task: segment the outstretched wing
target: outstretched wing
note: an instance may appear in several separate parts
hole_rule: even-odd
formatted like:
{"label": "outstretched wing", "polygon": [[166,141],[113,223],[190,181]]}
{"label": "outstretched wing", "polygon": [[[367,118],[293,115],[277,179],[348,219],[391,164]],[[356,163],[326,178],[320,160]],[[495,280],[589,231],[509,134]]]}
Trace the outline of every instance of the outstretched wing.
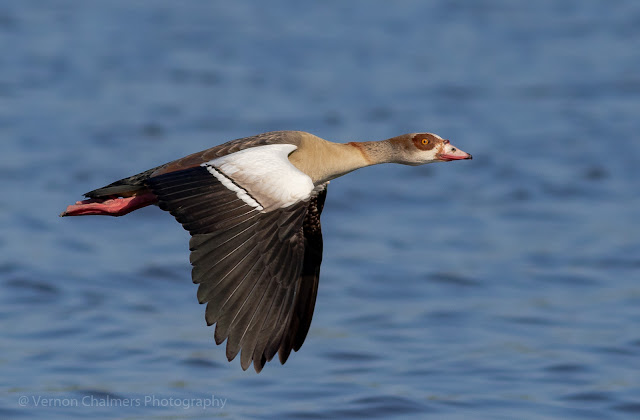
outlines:
{"label": "outstretched wing", "polygon": [[230,361],[241,351],[241,365],[244,370],[253,362],[257,372],[279,352],[281,363],[285,362],[292,349],[297,351],[306,337],[314,307],[322,249],[319,216],[326,192],[325,188],[315,189],[309,177],[295,168],[288,160],[287,155],[296,148],[292,145],[268,145],[248,149],[218,158],[199,166],[150,178],[147,183],[159,200],[159,206],[173,215],[192,236],[190,243],[193,282],[199,284],[198,301],[207,304],[205,316],[208,325],[216,324],[214,337],[217,344],[227,340],[227,356]]}

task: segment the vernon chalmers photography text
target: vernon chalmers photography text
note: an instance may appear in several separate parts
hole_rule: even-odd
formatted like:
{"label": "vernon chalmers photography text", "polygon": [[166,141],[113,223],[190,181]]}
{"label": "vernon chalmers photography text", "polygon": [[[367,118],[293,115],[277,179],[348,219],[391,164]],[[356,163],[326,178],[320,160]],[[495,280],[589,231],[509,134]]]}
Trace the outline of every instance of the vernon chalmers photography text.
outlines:
{"label": "vernon chalmers photography text", "polygon": [[214,408],[223,409],[227,402],[227,398],[216,397],[213,393],[211,396],[199,398],[184,398],[160,396],[151,394],[138,397],[127,398],[87,395],[83,397],[56,397],[33,395],[24,395],[19,397],[18,402],[21,407],[111,407],[115,408],[122,407],[179,407],[184,409],[199,408],[203,409]]}

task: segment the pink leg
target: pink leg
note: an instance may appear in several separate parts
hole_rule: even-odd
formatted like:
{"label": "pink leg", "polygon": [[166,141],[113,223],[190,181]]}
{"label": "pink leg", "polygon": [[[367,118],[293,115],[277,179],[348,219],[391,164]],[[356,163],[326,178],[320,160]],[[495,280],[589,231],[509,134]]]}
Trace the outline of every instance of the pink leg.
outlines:
{"label": "pink leg", "polygon": [[103,199],[90,199],[76,202],[76,204],[68,206],[66,210],[60,214],[61,217],[68,216],[93,215],[100,215],[121,216],[138,209],[156,203],[158,198],[152,193],[146,193],[144,194],[125,198]]}

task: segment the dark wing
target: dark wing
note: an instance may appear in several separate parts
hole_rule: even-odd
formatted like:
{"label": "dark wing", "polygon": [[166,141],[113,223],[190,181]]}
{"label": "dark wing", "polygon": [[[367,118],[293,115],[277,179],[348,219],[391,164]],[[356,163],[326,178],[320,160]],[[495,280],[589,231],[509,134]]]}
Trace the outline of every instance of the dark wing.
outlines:
{"label": "dark wing", "polygon": [[321,229],[320,216],[323,209],[327,191],[325,184],[314,197],[310,199],[303,225],[304,245],[304,258],[302,270],[297,286],[295,305],[291,321],[286,337],[279,350],[279,356],[281,363],[285,363],[292,349],[297,352],[304,342],[310,326],[314,310],[317,294],[319,277],[323,251],[323,242]]}
{"label": "dark wing", "polygon": [[215,340],[218,345],[227,340],[227,357],[231,362],[241,349],[241,366],[246,370],[253,360],[257,373],[279,351],[283,364],[291,351],[300,349],[310,325],[316,294],[322,243],[318,219],[326,191],[285,208],[262,212],[250,205],[209,173],[205,167],[196,167],[149,178],[146,183],[159,198],[159,207],[170,212],[191,234],[190,246],[193,282],[199,284],[198,301],[207,304],[205,317],[208,325],[216,324]]}

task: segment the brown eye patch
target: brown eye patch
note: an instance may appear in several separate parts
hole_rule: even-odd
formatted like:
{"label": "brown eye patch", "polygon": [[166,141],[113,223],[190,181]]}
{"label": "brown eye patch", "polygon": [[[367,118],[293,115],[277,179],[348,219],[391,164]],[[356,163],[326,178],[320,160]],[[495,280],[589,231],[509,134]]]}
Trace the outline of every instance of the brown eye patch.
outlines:
{"label": "brown eye patch", "polygon": [[430,134],[426,133],[424,134],[418,134],[414,136],[413,140],[414,144],[418,149],[423,150],[430,150],[434,148],[438,143],[438,139],[434,136]]}

